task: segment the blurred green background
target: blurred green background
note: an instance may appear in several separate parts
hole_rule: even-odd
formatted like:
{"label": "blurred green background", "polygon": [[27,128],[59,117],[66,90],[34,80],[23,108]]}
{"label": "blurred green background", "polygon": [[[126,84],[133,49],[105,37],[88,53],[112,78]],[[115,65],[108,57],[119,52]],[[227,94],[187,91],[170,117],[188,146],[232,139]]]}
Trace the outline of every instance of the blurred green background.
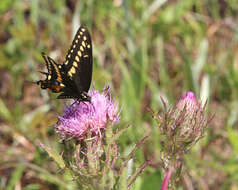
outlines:
{"label": "blurred green background", "polygon": [[38,140],[59,150],[59,137],[55,133],[53,127],[65,103],[71,103],[56,99],[56,95],[40,89],[37,85],[30,82],[38,80],[42,77],[37,71],[46,69],[40,52],[44,52],[59,62],[63,61],[78,26],[82,24],[88,27],[92,35],[94,60],[93,67],[93,78],[95,89],[103,90],[105,84],[110,85],[113,97],[119,104],[121,109],[121,120],[119,127],[131,126],[119,141],[121,154],[125,155],[142,136],[152,131],[152,135],[136,154],[135,167],[139,166],[142,162],[153,157],[153,162],[137,180],[133,188],[137,190],[150,189],[159,189],[163,172],[160,156],[160,141],[157,128],[146,108],[151,108],[157,111],[162,111],[161,97],[173,104],[187,90],[191,90],[204,101],[208,100],[207,113],[216,115],[207,131],[207,136],[195,146],[185,158],[183,172],[178,185],[180,189],[225,189],[238,189],[238,133],[237,129],[238,103],[238,0],[232,0],[125,0],[89,0],[85,1],[69,0],[0,0],[0,189],[22,189],[26,190],[51,189],[76,189],[80,187],[71,177],[68,173],[61,172],[52,159],[37,145]]}

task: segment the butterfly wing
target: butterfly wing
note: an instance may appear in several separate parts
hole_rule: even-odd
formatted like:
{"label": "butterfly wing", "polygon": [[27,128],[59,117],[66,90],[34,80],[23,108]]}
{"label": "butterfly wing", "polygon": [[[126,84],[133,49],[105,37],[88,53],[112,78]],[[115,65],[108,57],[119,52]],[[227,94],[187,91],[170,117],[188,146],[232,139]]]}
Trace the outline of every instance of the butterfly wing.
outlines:
{"label": "butterfly wing", "polygon": [[57,80],[58,82],[62,82],[61,72],[58,64],[51,58],[43,53],[42,52],[42,56],[45,61],[47,67],[48,73],[47,79],[53,81],[53,80]]}
{"label": "butterfly wing", "polygon": [[65,73],[65,79],[66,83],[74,83],[74,85],[70,85],[74,88],[75,86],[76,88],[75,94],[76,93],[88,92],[91,83],[92,77],[92,45],[91,38],[89,32],[87,28],[83,26],[81,26],[78,30],[75,36],[71,46],[66,56],[65,60],[63,64],[63,69]]}
{"label": "butterfly wing", "polygon": [[49,88],[53,92],[57,93],[58,92],[62,92],[57,98],[61,99],[70,98],[74,98],[80,101],[90,101],[90,98],[87,93],[90,87],[92,76],[92,45],[91,38],[89,32],[86,27],[82,26],[78,29],[71,46],[67,53],[66,58],[63,64],[58,64],[51,58],[42,53],[42,55],[46,63],[47,68],[49,73],[41,72],[41,73],[45,74],[47,78],[43,81],[37,81],[37,83],[43,89]]}

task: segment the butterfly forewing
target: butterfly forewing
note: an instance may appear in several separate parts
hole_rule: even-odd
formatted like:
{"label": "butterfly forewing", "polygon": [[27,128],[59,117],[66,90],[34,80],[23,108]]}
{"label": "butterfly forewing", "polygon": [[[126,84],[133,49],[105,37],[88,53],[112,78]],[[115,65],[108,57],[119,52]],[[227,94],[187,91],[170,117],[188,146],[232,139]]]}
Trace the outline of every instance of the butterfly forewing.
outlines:
{"label": "butterfly forewing", "polygon": [[63,64],[64,70],[68,78],[68,80],[72,80],[74,83],[73,87],[74,86],[76,86],[78,92],[88,92],[91,83],[92,73],[92,45],[90,36],[89,32],[86,27],[81,26],[78,30],[75,36],[71,46],[66,56],[65,60]]}

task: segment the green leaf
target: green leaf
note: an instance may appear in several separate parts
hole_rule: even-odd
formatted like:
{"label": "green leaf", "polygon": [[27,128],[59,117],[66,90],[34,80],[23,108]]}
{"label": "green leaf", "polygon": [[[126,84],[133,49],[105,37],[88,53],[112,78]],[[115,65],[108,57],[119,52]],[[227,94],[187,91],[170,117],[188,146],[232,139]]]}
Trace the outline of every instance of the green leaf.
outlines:
{"label": "green leaf", "polygon": [[39,144],[49,155],[49,156],[53,158],[55,162],[59,165],[61,169],[65,169],[65,165],[64,160],[63,160],[61,155],[60,155],[52,149],[51,148],[46,146],[43,144],[39,142]]}
{"label": "green leaf", "polygon": [[40,184],[28,184],[30,185],[25,185],[27,186],[22,189],[24,190],[40,190],[41,188]]}
{"label": "green leaf", "polygon": [[141,190],[150,189],[159,189],[161,187],[162,181],[161,172],[159,171],[157,171],[153,173],[144,178],[144,182],[143,180],[141,187]]}
{"label": "green leaf", "polygon": [[21,165],[17,166],[11,176],[11,178],[6,189],[7,190],[9,190],[14,189],[14,188],[16,185],[20,180],[23,174],[25,167]]}
{"label": "green leaf", "polygon": [[0,117],[1,117],[7,120],[11,120],[11,115],[10,111],[7,107],[2,100],[1,98],[0,100]]}
{"label": "green leaf", "polygon": [[237,131],[236,131],[230,127],[227,128],[228,134],[228,138],[232,146],[235,153],[238,154],[238,135]]}
{"label": "green leaf", "polygon": [[195,91],[197,95],[199,91],[199,78],[202,72],[207,60],[208,49],[209,43],[208,45],[208,40],[205,38],[201,43],[199,49],[198,56],[196,60],[195,64],[193,64],[191,69],[192,71],[193,82],[195,87]]}
{"label": "green leaf", "polygon": [[4,0],[0,1],[0,14],[1,14],[9,9],[10,9],[11,5],[12,7],[13,1],[14,0]]}

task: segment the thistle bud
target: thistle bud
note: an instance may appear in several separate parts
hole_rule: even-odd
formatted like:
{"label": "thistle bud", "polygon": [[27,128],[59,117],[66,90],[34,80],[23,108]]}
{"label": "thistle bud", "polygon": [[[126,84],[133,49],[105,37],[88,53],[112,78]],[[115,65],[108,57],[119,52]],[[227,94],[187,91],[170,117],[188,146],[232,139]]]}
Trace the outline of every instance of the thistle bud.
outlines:
{"label": "thistle bud", "polygon": [[185,95],[180,98],[175,105],[167,109],[166,103],[164,103],[165,111],[161,114],[153,114],[154,118],[158,121],[159,130],[161,135],[161,145],[162,149],[161,153],[161,157],[165,170],[165,174],[163,182],[160,190],[167,190],[170,182],[170,178],[175,178],[175,182],[180,175],[182,168],[182,163],[183,155],[200,139],[204,136],[204,132],[209,122],[208,118],[205,113],[205,106],[203,107],[200,102],[196,100],[194,93],[189,91],[185,93]]}
{"label": "thistle bud", "polygon": [[196,100],[194,93],[189,91],[185,93],[185,95],[180,98],[175,105],[169,108],[170,109],[165,109],[165,112],[159,115],[155,115],[156,120],[158,121],[159,127],[160,132],[162,136],[161,138],[162,152],[164,162],[164,166],[166,169],[172,159],[175,161],[181,159],[182,155],[186,153],[196,142],[204,136],[204,131],[208,124],[208,119],[205,113],[205,105],[203,108],[200,102]]}

